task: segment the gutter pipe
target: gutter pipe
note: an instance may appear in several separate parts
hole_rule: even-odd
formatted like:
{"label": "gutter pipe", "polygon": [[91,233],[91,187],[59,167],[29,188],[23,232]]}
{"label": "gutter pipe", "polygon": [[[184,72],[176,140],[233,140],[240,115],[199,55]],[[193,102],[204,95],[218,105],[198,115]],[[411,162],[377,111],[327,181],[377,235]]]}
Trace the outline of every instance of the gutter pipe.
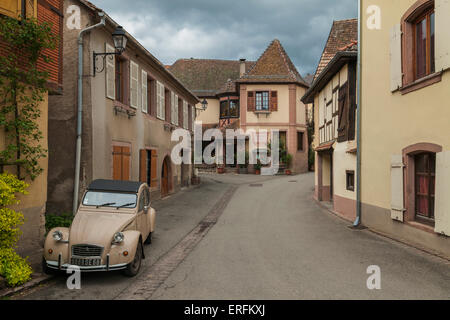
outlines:
{"label": "gutter pipe", "polygon": [[78,209],[78,200],[79,194],[80,176],[81,158],[82,136],[82,132],[83,98],[83,48],[83,37],[85,33],[97,28],[101,27],[106,25],[106,18],[104,12],[100,12],[97,14],[101,17],[101,21],[97,24],[84,29],[79,33],[78,40],[78,104],[77,127],[76,156],[75,165],[74,191],[73,196],[73,215],[75,215]]}
{"label": "gutter pipe", "polygon": [[356,219],[354,222],[353,227],[358,227],[361,223],[361,53],[362,49],[361,42],[361,33],[362,29],[361,20],[362,0],[358,0],[358,42],[357,65],[357,128],[357,182],[356,180],[357,196]]}

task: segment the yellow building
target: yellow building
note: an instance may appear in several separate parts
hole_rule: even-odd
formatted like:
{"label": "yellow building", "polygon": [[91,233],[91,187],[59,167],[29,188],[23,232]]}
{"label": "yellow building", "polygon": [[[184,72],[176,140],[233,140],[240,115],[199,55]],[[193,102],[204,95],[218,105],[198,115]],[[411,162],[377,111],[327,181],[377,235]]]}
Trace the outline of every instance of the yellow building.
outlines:
{"label": "yellow building", "polygon": [[353,19],[334,22],[317,69],[314,82],[301,100],[306,104],[314,103],[314,125],[315,131],[313,144],[316,152],[315,163],[315,198],[319,201],[329,201],[333,203],[333,211],[350,220],[354,220],[356,216],[356,192],[355,183],[356,161],[355,121],[356,117],[356,98],[357,20]]}
{"label": "yellow building", "polygon": [[449,124],[450,108],[450,0],[362,0],[362,42],[360,47],[362,68],[361,105],[361,218],[363,224],[397,239],[401,239],[418,246],[450,257],[450,133]]}

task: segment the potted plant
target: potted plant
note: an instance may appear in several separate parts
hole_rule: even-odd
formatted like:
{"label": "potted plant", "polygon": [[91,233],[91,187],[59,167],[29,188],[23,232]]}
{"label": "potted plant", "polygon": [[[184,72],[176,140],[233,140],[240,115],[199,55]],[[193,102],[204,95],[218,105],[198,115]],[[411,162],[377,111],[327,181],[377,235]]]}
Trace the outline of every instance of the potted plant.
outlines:
{"label": "potted plant", "polygon": [[292,158],[293,158],[291,154],[288,154],[286,155],[284,160],[286,165],[285,174],[287,175],[291,175],[292,173],[291,168],[290,170],[291,161],[292,163]]}
{"label": "potted plant", "polygon": [[260,161],[258,160],[256,164],[254,166],[255,170],[255,174],[258,175],[262,174],[261,173],[261,168],[262,166]]}
{"label": "potted plant", "polygon": [[224,165],[218,165],[217,168],[217,173],[219,174],[223,174],[225,173],[225,169]]}

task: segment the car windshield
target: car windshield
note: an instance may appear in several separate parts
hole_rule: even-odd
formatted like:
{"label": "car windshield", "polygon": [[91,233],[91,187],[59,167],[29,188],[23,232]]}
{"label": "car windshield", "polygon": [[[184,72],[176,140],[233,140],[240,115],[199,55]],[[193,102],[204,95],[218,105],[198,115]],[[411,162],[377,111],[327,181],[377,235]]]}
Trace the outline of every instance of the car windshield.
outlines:
{"label": "car windshield", "polygon": [[122,193],[110,192],[92,191],[88,191],[85,196],[83,201],[83,205],[88,206],[106,207],[123,208],[135,208],[137,200],[137,195],[133,193]]}

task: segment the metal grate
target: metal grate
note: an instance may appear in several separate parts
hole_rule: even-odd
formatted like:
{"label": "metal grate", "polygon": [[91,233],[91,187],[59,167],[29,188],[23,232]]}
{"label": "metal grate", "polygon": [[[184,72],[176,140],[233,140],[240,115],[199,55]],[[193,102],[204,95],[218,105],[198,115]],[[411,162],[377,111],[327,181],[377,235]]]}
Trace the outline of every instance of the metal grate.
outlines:
{"label": "metal grate", "polygon": [[103,252],[103,247],[92,245],[73,245],[72,248],[72,256],[83,257],[101,257]]}

